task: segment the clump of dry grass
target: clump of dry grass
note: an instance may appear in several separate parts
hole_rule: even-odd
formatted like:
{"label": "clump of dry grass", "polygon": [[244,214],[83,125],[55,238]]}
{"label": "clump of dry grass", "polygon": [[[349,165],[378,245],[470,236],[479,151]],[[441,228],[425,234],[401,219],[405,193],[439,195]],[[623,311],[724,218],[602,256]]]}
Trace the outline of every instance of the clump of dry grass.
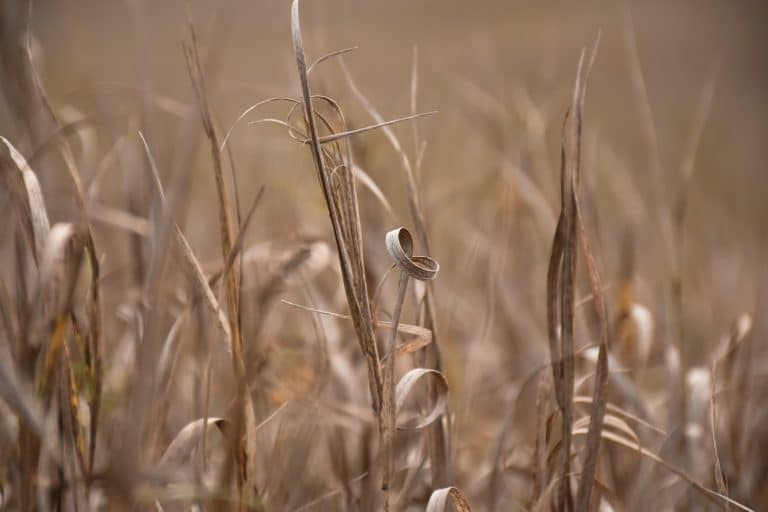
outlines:
{"label": "clump of dry grass", "polygon": [[[307,59],[298,0],[292,2],[289,27],[299,92],[256,102],[226,124],[218,120],[222,77],[217,74],[217,26],[210,37],[199,37],[191,21],[181,50],[191,87],[186,99],[162,98],[148,89],[141,92],[145,106],[101,134],[99,122],[49,98],[33,52],[32,10],[1,10],[2,68],[13,78],[0,84],[16,129],[0,135],[0,208],[8,220],[0,241],[0,505],[7,510],[509,510],[755,509],[764,502],[768,468],[756,454],[768,444],[761,394],[766,385],[759,301],[699,358],[689,343],[697,331],[684,297],[684,242],[697,153],[715,91],[713,81],[703,88],[674,194],[666,194],[658,140],[631,25],[626,32],[632,81],[649,155],[653,213],[639,207],[606,209],[605,193],[635,206],[645,201],[631,174],[621,168],[603,176],[590,149],[585,91],[598,49],[580,56],[569,107],[550,114],[517,85],[509,106],[470,82],[460,88],[468,136],[457,144],[433,144],[424,128],[444,121],[434,112],[419,113],[420,96],[431,102],[435,89],[423,88],[416,50],[407,95],[410,113],[388,120],[354,79],[349,47]],[[262,173],[263,162],[244,150],[265,147],[265,155],[295,153],[288,187]],[[430,172],[429,154],[444,152],[475,167],[459,176]],[[549,167],[548,124],[561,115],[559,181]],[[652,249],[635,243],[646,224],[661,233]],[[659,263],[659,275],[643,275],[643,258]],[[156,108],[175,117],[168,127],[149,114]],[[279,142],[266,136],[265,124],[280,127]],[[481,230],[470,213],[486,216],[490,229]],[[288,209],[296,224],[281,224]],[[515,116],[529,124],[518,132]]]}

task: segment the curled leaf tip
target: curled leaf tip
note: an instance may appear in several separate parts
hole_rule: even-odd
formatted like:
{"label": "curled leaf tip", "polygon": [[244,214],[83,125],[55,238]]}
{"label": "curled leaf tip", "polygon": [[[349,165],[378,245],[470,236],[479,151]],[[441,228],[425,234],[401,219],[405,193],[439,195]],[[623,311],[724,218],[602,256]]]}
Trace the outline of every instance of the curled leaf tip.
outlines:
{"label": "curled leaf tip", "polygon": [[410,232],[404,226],[388,232],[385,239],[387,251],[395,261],[398,267],[410,277],[423,281],[434,279],[439,271],[439,263],[435,260],[427,256],[413,256],[414,246],[413,238]]}

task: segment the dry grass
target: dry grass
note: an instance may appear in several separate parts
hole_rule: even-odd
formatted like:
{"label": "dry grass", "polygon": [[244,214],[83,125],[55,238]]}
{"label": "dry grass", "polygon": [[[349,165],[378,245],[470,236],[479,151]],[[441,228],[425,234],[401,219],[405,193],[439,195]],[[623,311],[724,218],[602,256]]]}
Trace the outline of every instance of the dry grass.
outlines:
{"label": "dry grass", "polygon": [[[680,138],[679,171],[667,172],[632,17],[621,21],[629,90],[640,114],[627,113],[647,153],[641,165],[618,155],[593,129],[586,87],[601,64],[599,35],[591,51],[582,50],[571,89],[572,67],[557,71],[552,97],[539,102],[518,82],[498,98],[480,81],[451,78],[455,101],[433,111],[439,89],[422,78],[426,62],[417,48],[402,93],[410,110],[390,117],[364,89],[358,48],[324,48],[301,23],[305,5],[296,0],[280,20],[292,44],[295,98],[289,89],[221,117],[225,77],[220,71],[226,19],[205,29],[188,20],[179,56],[189,89],[173,98],[139,87],[139,101],[105,101],[93,86],[82,112],[48,93],[29,9],[0,8],[4,110],[0,150],[0,208],[7,221],[0,239],[0,505],[3,510],[429,510],[758,510],[768,505],[768,409],[761,398],[768,384],[764,338],[765,270],[744,258],[740,271],[756,282],[756,299],[725,295],[701,282],[708,271],[735,276],[732,254],[714,243],[704,252],[688,225],[705,210],[695,196],[702,150],[718,90],[714,79],[702,83],[689,133]],[[452,112],[460,112],[459,136],[446,142],[433,134]],[[265,172],[273,160],[284,166],[277,175]],[[559,181],[551,166],[559,145]],[[766,240],[752,238],[743,245],[762,248]],[[702,311],[726,320],[718,327]]]}

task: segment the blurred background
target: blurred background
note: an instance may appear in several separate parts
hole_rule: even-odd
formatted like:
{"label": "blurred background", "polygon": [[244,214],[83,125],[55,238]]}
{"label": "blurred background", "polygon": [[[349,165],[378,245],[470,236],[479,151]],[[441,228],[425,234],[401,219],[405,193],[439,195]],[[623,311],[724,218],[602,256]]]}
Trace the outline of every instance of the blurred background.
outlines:
{"label": "blurred background", "polygon": [[[570,102],[580,53],[601,37],[585,100],[581,196],[613,328],[618,334],[623,314],[638,323],[621,360],[644,399],[649,421],[671,433],[699,422],[691,411],[688,425],[669,425],[665,372],[669,345],[680,349],[684,374],[694,367],[708,372],[735,320],[746,313],[752,322],[751,393],[729,417],[741,414],[755,451],[768,437],[757,420],[768,410],[758,397],[767,379],[763,290],[766,284],[768,161],[768,4],[759,1],[611,2],[304,0],[301,24],[308,61],[342,48],[359,47],[342,57],[355,83],[386,120],[415,112],[440,112],[392,127],[414,165],[433,256],[442,266],[434,285],[453,427],[451,446],[455,481],[484,510],[491,453],[500,449],[509,468],[528,466],[536,433],[536,385],[530,371],[548,361],[545,312],[547,266],[559,205],[561,126]],[[107,379],[103,424],[120,421],[126,369],[121,366],[134,328],[124,312],[137,304],[150,250],[137,230],[157,214],[138,130],[147,137],[169,197],[184,189],[176,217],[206,272],[221,264],[216,191],[181,43],[189,39],[188,19],[195,25],[211,107],[221,139],[245,108],[268,97],[298,97],[298,83],[290,33],[290,4],[285,1],[132,1],[48,0],[34,2],[31,16],[32,56],[51,103],[65,124],[86,187],[90,187],[96,243],[102,257],[104,337]],[[262,185],[265,191],[245,240],[254,256],[244,270],[246,340],[258,340],[254,402],[259,422],[288,400],[298,403],[311,385],[317,341],[311,314],[280,302],[284,299],[346,314],[328,216],[308,150],[275,124],[248,124],[260,118],[286,119],[286,105],[270,104],[251,112],[233,128],[230,142],[242,215]],[[391,263],[383,245],[385,232],[400,225],[413,228],[402,161],[379,129],[352,137],[353,156],[392,206],[392,215],[369,188],[358,183],[369,284],[372,291]],[[22,108],[6,86],[0,112],[0,130],[31,162],[40,180],[52,223],[76,217],[71,181],[51,149],[50,132],[19,122]],[[168,440],[200,411],[200,359],[195,322],[181,331],[182,348],[161,437]],[[375,123],[352,91],[336,58],[312,71],[312,87],[338,100],[352,128]],[[725,448],[724,467],[734,481],[733,495],[756,509],[768,504],[766,464],[728,458],[742,448]],[[325,336],[351,363],[346,401],[366,410],[365,377],[350,324],[323,317]],[[680,483],[665,481],[659,496],[644,498],[616,472],[611,485],[630,510],[661,503],[682,508]],[[707,414],[691,437],[703,452],[677,462],[714,489]],[[510,469],[497,502],[500,511],[531,506],[530,483]],[[332,480],[308,470],[295,496],[272,504],[291,511],[333,487]],[[285,254],[304,244],[327,242],[328,252],[314,250],[300,277],[285,275]],[[594,343],[589,329],[587,280],[579,276],[577,348]],[[222,414],[230,377],[225,353],[213,369],[222,379],[212,399],[212,414]],[[6,43],[26,7],[7,5],[4,17]],[[381,290],[381,317],[388,317],[396,286],[391,278]],[[416,308],[406,302],[404,321],[417,324]],[[102,456],[107,465],[112,439],[107,425]],[[12,81],[13,70],[5,54],[2,81]],[[4,265],[4,279],[12,282],[13,265]],[[170,305],[163,322],[171,326],[175,310]],[[5,243],[3,257],[10,261],[13,244]],[[352,460],[357,436],[346,444]],[[169,305],[181,292],[167,289]],[[32,103],[27,117],[42,110]],[[591,379],[581,393],[591,395]]]}
{"label": "blurred background", "polygon": [[[560,124],[567,108],[579,53],[603,35],[589,87],[585,118],[586,157],[593,167],[584,174],[598,186],[604,186],[612,174],[628,172],[649,210],[661,199],[646,195],[652,157],[644,133],[644,108],[633,89],[627,32],[632,26],[658,145],[658,155],[665,191],[672,194],[702,98],[713,83],[714,91],[695,161],[695,178],[690,184],[686,253],[703,253],[713,244],[742,257],[754,258],[765,210],[764,136],[768,119],[768,48],[762,28],[768,20],[768,10],[762,2],[641,2],[635,3],[591,2],[576,5],[554,2],[377,2],[307,1],[303,7],[308,59],[342,48],[360,47],[345,59],[357,83],[386,119],[410,114],[410,86],[414,47],[419,55],[419,109],[441,111],[437,117],[416,121],[428,145],[424,159],[424,195],[433,237],[450,248],[450,217],[437,205],[447,194],[453,207],[481,205],[462,209],[461,218],[485,234],[494,234],[493,210],[498,208],[487,187],[499,178],[503,158],[540,176],[543,183],[556,182]],[[139,92],[146,89],[181,106],[190,104],[192,93],[181,49],[188,15],[195,24],[211,66],[211,103],[223,130],[248,106],[267,97],[296,95],[297,84],[285,2],[62,2],[36,2],[31,23],[41,52],[41,75],[53,100],[87,115],[108,111],[100,125],[122,123],[140,107]],[[234,146],[242,165],[240,180],[246,195],[262,184],[268,188],[262,213],[272,221],[258,224],[256,238],[275,236],[285,218],[298,231],[328,228],[324,218],[279,208],[289,196],[319,204],[319,195],[303,153],[277,127],[241,125],[234,131]],[[397,156],[385,147],[369,171],[402,217],[407,219]],[[337,63],[330,61],[316,73],[326,90],[341,101],[353,124],[369,123],[345,85]],[[546,145],[547,168],[530,169],[531,138],[540,138]],[[146,124],[161,129],[179,121],[166,111],[148,107]],[[207,173],[188,172],[201,194],[213,193]],[[158,140],[156,152],[161,163],[171,158],[172,141]],[[360,139],[374,147],[385,144],[381,133],[369,133]],[[408,145],[410,126],[395,127]],[[558,191],[552,187],[544,190],[552,205]],[[15,132],[5,113],[4,133]],[[748,284],[749,275],[740,285],[728,278],[735,290]],[[712,269],[699,268],[698,282]],[[616,196],[595,201],[625,202]],[[216,223],[211,215],[195,222]],[[488,116],[501,127],[488,128]]]}

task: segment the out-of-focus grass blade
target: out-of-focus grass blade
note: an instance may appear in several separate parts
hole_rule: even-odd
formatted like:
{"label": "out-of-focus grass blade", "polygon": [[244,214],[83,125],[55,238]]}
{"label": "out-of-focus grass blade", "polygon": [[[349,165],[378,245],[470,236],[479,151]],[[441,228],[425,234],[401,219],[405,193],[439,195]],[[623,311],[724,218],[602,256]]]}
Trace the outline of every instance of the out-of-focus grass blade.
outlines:
{"label": "out-of-focus grass blade", "polygon": [[25,227],[24,232],[32,246],[34,258],[39,259],[45,245],[50,226],[44,200],[38,179],[24,158],[5,137],[0,136],[0,140],[3,143],[0,148],[0,164],[6,188],[8,188],[22,213],[22,221]]}
{"label": "out-of-focus grass blade", "polygon": [[[203,431],[206,424],[206,419],[202,418],[193,421],[184,426],[177,434],[165,450],[158,463],[158,469],[163,470],[171,470],[176,466],[184,463],[189,457],[192,451],[199,443],[202,437]],[[207,420],[207,424],[215,425],[222,433],[226,433],[228,422],[224,418],[210,417]]]}

